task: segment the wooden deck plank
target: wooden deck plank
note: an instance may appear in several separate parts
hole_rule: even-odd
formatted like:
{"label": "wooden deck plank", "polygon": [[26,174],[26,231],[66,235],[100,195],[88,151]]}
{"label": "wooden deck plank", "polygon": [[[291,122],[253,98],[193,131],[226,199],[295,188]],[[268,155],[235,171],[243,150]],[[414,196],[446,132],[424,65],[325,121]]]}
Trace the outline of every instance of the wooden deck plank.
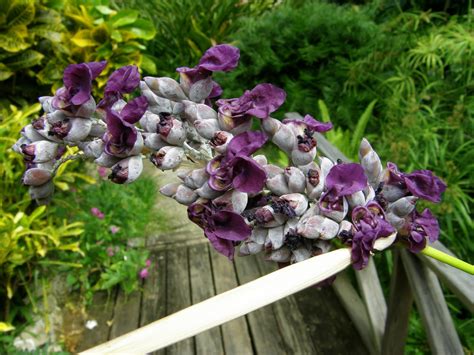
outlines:
{"label": "wooden deck plank", "polygon": [[[170,314],[174,313],[191,305],[191,299],[189,273],[188,254],[186,248],[179,248],[181,249],[168,250],[167,255],[167,313]],[[194,338],[190,338],[167,347],[166,350],[166,354],[169,355],[174,354],[179,355],[190,354],[194,354]]]}
{"label": "wooden deck plank", "polygon": [[139,327],[140,308],[141,298],[141,291],[135,291],[128,295],[127,296],[123,290],[119,289],[118,291],[117,300],[115,304],[113,319],[111,329],[110,328],[109,340],[134,330]]}
{"label": "wooden deck plank", "polygon": [[[292,354],[299,354],[303,355],[308,354],[316,354],[321,352],[317,352],[302,316],[294,296],[290,296],[277,302],[272,305],[282,336],[290,348]],[[261,256],[257,257],[257,261],[261,274],[265,275],[278,269],[276,263],[266,262]]]}
{"label": "wooden deck plank", "polygon": [[[208,244],[199,244],[188,248],[189,258],[192,304],[195,304],[214,296],[215,292],[213,280],[212,271],[209,254]],[[216,327],[195,336],[196,354],[200,355],[213,354],[223,354],[224,352],[222,341],[222,336],[220,327]]]}
{"label": "wooden deck plank", "polygon": [[433,354],[464,354],[460,340],[456,331],[445,300],[442,291],[440,284],[436,276],[431,270],[412,254],[405,250],[401,250],[401,255],[411,288],[414,294],[417,307],[424,325],[430,347]]}
{"label": "wooden deck plank", "polygon": [[[249,333],[247,321],[245,316],[243,316],[226,323],[221,326],[225,353],[228,355],[253,354],[252,342]],[[217,252],[213,248],[209,248],[216,292],[218,294],[225,292],[238,286],[235,268],[232,262],[231,262],[225,257]]]}
{"label": "wooden deck plank", "polygon": [[[473,314],[474,312],[474,277],[465,272],[462,271],[451,266],[419,253],[417,255],[441,280],[459,299]],[[436,240],[431,246],[450,255],[454,256],[453,253],[440,242]]]}
{"label": "wooden deck plank", "polygon": [[[271,304],[248,314],[247,317],[250,327],[250,331],[256,353],[264,355],[269,354],[275,355],[291,353],[291,350],[284,340],[281,333]],[[248,256],[235,259],[235,263],[239,284],[244,284],[259,278],[261,274],[257,263],[256,256]]]}
{"label": "wooden deck plank", "polygon": [[394,265],[390,285],[390,293],[388,307],[387,318],[384,335],[382,343],[382,354],[391,355],[403,355],[404,351],[405,343],[408,332],[409,320],[411,310],[413,302],[413,296],[406,273],[401,258],[399,250],[392,250]]}
{"label": "wooden deck plank", "polygon": [[111,291],[110,296],[106,291],[99,292],[94,295],[92,303],[86,312],[88,313],[87,320],[94,320],[97,322],[97,326],[90,330],[86,328],[82,335],[82,338],[78,345],[77,351],[80,352],[107,341],[109,336],[110,328],[109,323],[112,319],[117,294],[116,289]]}

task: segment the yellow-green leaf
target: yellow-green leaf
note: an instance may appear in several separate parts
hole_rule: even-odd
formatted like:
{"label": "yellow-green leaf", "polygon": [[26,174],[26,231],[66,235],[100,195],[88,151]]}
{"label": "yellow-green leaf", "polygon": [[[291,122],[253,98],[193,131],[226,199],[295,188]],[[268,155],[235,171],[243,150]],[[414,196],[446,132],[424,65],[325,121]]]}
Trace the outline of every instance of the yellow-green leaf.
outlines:
{"label": "yellow-green leaf", "polygon": [[38,64],[39,64],[44,57],[44,55],[36,51],[32,50],[28,50],[7,59],[3,62],[7,67],[13,71],[18,71],[24,69],[29,68]]}
{"label": "yellow-green leaf", "polygon": [[109,21],[108,21],[113,28],[115,28],[132,24],[138,19],[138,14],[140,13],[136,10],[126,9],[128,10],[123,10],[118,12],[118,13],[111,17]]}
{"label": "yellow-green leaf", "polygon": [[35,13],[35,8],[34,1],[30,0],[25,0],[14,2],[7,13],[6,27],[10,27],[18,25],[27,25],[34,19]]}
{"label": "yellow-green leaf", "polygon": [[7,332],[15,329],[15,327],[9,323],[4,322],[0,322],[0,332]]}
{"label": "yellow-green leaf", "polygon": [[149,40],[153,39],[156,33],[156,30],[154,26],[150,21],[142,19],[138,19],[132,24],[134,25],[124,26],[123,29],[130,33],[131,33],[134,38],[140,38],[145,40]]}
{"label": "yellow-green leaf", "polygon": [[86,47],[91,47],[96,46],[100,43],[98,43],[92,38],[92,34],[90,30],[79,30],[71,39],[72,42],[79,47],[83,48]]}

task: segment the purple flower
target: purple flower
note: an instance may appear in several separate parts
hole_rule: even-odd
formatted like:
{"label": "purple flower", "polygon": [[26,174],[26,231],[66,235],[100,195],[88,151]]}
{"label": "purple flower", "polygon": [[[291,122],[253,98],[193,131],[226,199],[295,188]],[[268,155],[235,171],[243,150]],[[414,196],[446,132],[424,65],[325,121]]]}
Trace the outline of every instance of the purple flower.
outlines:
{"label": "purple flower", "polygon": [[139,276],[141,279],[145,279],[149,277],[149,275],[148,268],[144,268],[139,272]]}
{"label": "purple flower", "polygon": [[115,252],[113,247],[109,246],[106,250],[107,255],[110,257],[114,256]]}
{"label": "purple flower", "polygon": [[245,91],[245,92],[240,98],[226,99],[219,99],[216,103],[219,107],[219,116],[221,124],[232,128],[248,121],[253,116],[262,119],[266,119],[270,114],[278,109],[283,103],[285,101],[286,95],[285,91],[271,84],[264,83],[257,85],[254,89]]}
{"label": "purple flower", "polygon": [[127,157],[134,147],[137,141],[138,133],[134,125],[142,117],[148,106],[148,102],[144,96],[140,96],[127,103],[119,113],[110,109],[107,110],[107,131],[104,135],[103,139],[105,143],[105,151],[107,154],[119,157]]}
{"label": "purple flower", "polygon": [[151,266],[151,260],[149,259],[147,259],[145,263],[145,264],[147,268]]}
{"label": "purple flower", "polygon": [[76,112],[79,106],[87,102],[91,98],[92,82],[101,72],[105,67],[107,63],[105,60],[100,62],[93,62],[68,65],[64,72],[63,79],[64,87],[57,90],[53,103],[54,107],[68,111],[72,113]]}
{"label": "purple flower", "polygon": [[210,175],[209,186],[216,191],[225,191],[233,188],[239,191],[249,193],[256,193],[262,190],[265,184],[266,174],[262,167],[249,156],[264,145],[267,139],[266,135],[261,132],[245,132],[236,136],[229,142],[225,155],[220,155],[209,162],[207,166],[207,171]]}
{"label": "purple flower", "polygon": [[321,122],[320,122],[315,119],[310,115],[305,115],[304,119],[303,120],[299,119],[286,119],[282,121],[284,124],[291,123],[303,126],[306,130],[307,128],[311,133],[318,132],[326,132],[333,128],[333,124],[330,122],[325,123]]}
{"label": "purple flower", "polygon": [[188,208],[188,218],[203,229],[206,236],[217,251],[232,260],[234,256],[234,247],[240,242],[248,238],[251,233],[251,229],[246,223],[242,216],[234,212],[226,210],[220,210],[210,202],[205,204],[199,203],[192,203]]}
{"label": "purple flower", "polygon": [[113,225],[112,224],[109,228],[110,232],[113,234],[115,234],[119,232],[120,228],[120,227]]}
{"label": "purple flower", "polygon": [[124,66],[118,69],[111,74],[108,80],[104,90],[104,98],[99,102],[98,107],[103,108],[112,107],[113,104],[120,99],[123,98],[123,94],[127,93],[131,93],[135,88],[137,88],[140,82],[140,75],[137,67],[132,65],[127,65],[129,66]]}
{"label": "purple flower", "polygon": [[426,245],[426,238],[432,243],[438,239],[440,231],[438,222],[429,209],[425,209],[421,214],[416,211],[413,211],[409,218],[409,221],[405,227],[400,232],[401,236],[405,235],[409,245],[409,250],[412,252],[417,253],[424,249]]}
{"label": "purple flower", "polygon": [[104,219],[105,216],[103,212],[101,211],[97,207],[93,207],[92,209],[91,207],[91,211],[90,209],[92,215],[93,215],[99,219]]}
{"label": "purple flower", "polygon": [[367,178],[361,165],[356,163],[342,163],[333,166],[326,177],[326,185],[328,192],[336,196],[346,196],[365,189],[368,183]]}
{"label": "purple flower", "polygon": [[375,241],[380,238],[389,236],[396,231],[385,219],[385,216],[382,207],[375,202],[371,202],[364,207],[358,205],[352,212],[352,221],[356,231],[352,238],[352,242],[351,257],[353,266],[356,270],[360,270],[366,267],[370,256],[374,246]]}
{"label": "purple flower", "polygon": [[101,178],[103,178],[107,177],[108,173],[108,171],[106,167],[99,166],[97,169],[98,173]]}

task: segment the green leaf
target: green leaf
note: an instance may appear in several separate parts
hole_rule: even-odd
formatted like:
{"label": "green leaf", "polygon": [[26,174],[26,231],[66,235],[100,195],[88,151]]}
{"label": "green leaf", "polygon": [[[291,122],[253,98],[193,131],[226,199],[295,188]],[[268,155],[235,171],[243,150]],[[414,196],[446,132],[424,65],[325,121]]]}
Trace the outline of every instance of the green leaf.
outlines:
{"label": "green leaf", "polygon": [[6,27],[11,27],[19,25],[28,25],[34,19],[35,15],[35,8],[33,0],[21,0],[23,1],[14,2],[7,13],[6,23]]}
{"label": "green leaf", "polygon": [[123,29],[132,34],[136,38],[140,38],[145,40],[149,40],[153,39],[156,33],[156,30],[154,26],[150,21],[142,19],[138,19],[133,25],[123,27]]}
{"label": "green leaf", "polygon": [[28,50],[8,59],[4,63],[10,70],[15,71],[24,69],[29,68],[40,63],[44,56],[44,55],[36,51],[32,50]]}
{"label": "green leaf", "polygon": [[1,48],[9,52],[18,52],[26,49],[31,45],[24,41],[25,34],[23,30],[27,29],[22,26],[16,26],[16,27],[9,29],[9,31],[5,33],[0,33],[0,48]]}
{"label": "green leaf", "polygon": [[3,63],[0,63],[0,81],[2,81],[6,80],[14,74],[14,73],[7,68]]}
{"label": "green leaf", "polygon": [[142,54],[142,58],[140,66],[142,70],[151,75],[156,75],[157,73],[157,69],[156,64],[155,64],[157,60],[155,57],[148,55],[144,54],[143,56]]}
{"label": "green leaf", "polygon": [[323,122],[330,122],[330,118],[329,111],[326,105],[323,100],[318,100],[318,105],[321,115],[321,117]]}
{"label": "green leaf", "polygon": [[351,148],[353,152],[357,152],[360,142],[363,137],[367,123],[372,116],[373,109],[378,99],[374,99],[376,100],[371,101],[360,117],[356,126],[356,128],[352,137],[351,146]]}
{"label": "green leaf", "polygon": [[72,42],[79,47],[83,48],[86,47],[93,47],[98,45],[98,43],[92,38],[92,34],[90,30],[79,30],[71,39]]}
{"label": "green leaf", "polygon": [[97,5],[99,6],[95,6],[95,9],[99,11],[101,14],[106,15],[112,15],[116,14],[116,11],[112,9],[107,6],[101,5]]}
{"label": "green leaf", "polygon": [[139,12],[136,10],[126,9],[128,10],[123,10],[119,11],[116,15],[112,16],[108,22],[113,28],[115,28],[130,25],[134,23],[138,18]]}
{"label": "green leaf", "polygon": [[123,40],[123,38],[120,31],[118,30],[113,30],[111,33],[111,37],[114,41],[118,42],[122,42]]}

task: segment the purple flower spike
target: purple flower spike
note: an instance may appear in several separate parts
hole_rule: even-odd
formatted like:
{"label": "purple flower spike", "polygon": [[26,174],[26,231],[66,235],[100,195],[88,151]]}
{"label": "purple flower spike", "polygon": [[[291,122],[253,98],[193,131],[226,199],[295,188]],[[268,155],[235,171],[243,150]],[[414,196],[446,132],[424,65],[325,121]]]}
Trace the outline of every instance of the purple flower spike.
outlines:
{"label": "purple flower spike", "polygon": [[361,165],[354,163],[341,163],[343,164],[338,164],[332,167],[327,176],[326,181],[326,186],[330,195],[341,196],[346,196],[362,190],[367,186],[368,180]]}
{"label": "purple flower spike", "polygon": [[210,48],[206,51],[200,60],[198,66],[200,69],[204,69],[212,72],[216,71],[220,71],[227,72],[235,69],[238,64],[239,59],[240,55],[240,50],[233,46],[225,44],[220,44],[222,45],[217,45]]}
{"label": "purple flower spike", "polygon": [[304,125],[311,133],[316,132],[326,132],[332,129],[334,125],[330,122],[325,123],[321,122],[320,122],[315,119],[310,115],[305,115],[304,119],[303,120],[297,119],[286,119],[282,121],[284,124],[289,123],[293,123],[301,125]]}
{"label": "purple flower spike", "polygon": [[414,211],[410,217],[411,221],[408,225],[408,236],[409,250],[412,252],[417,253],[424,249],[426,245],[427,239],[432,243],[438,239],[440,231],[438,222],[429,209],[425,209],[421,214],[416,211]]}
{"label": "purple flower spike", "polygon": [[407,188],[413,195],[424,199],[432,202],[439,203],[441,200],[441,195],[446,189],[446,184],[442,181],[429,170],[418,170],[408,174],[404,174],[404,180],[406,184]]}
{"label": "purple flower spike", "polygon": [[136,66],[130,65],[128,66],[124,66],[118,69],[111,74],[109,78],[105,87],[104,94],[104,98],[99,102],[98,107],[102,108],[111,107],[117,101],[122,98],[124,93],[130,93],[136,88],[137,88],[140,82],[140,75]]}

